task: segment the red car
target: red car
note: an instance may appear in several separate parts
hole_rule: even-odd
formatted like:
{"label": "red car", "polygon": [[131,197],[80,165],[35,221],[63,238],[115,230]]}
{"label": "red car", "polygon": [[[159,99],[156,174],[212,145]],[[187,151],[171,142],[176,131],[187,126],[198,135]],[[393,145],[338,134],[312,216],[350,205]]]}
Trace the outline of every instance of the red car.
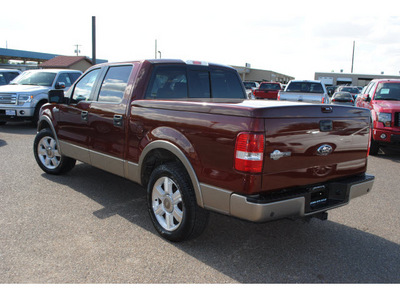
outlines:
{"label": "red car", "polygon": [[272,82],[262,82],[257,90],[254,91],[254,95],[256,99],[271,99],[276,100],[278,95],[278,92],[283,89],[281,84],[280,83]]}
{"label": "red car", "polygon": [[380,146],[389,145],[400,145],[400,80],[390,79],[375,79],[370,82],[364,93],[359,95],[356,100],[356,106],[370,109],[373,122],[373,128],[370,152],[372,154],[378,154],[379,148]]}

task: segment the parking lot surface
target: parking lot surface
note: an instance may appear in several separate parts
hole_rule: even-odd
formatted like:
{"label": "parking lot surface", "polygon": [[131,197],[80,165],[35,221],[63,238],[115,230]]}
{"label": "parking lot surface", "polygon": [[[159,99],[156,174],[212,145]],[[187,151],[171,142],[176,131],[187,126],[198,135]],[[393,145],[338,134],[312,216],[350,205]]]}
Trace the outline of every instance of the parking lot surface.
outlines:
{"label": "parking lot surface", "polygon": [[51,176],[44,173],[35,162],[32,147],[36,130],[28,123],[9,123],[0,128],[0,283],[400,283],[400,186],[399,181],[400,151],[386,149],[384,154],[369,157],[368,172],[377,176],[372,192],[366,196],[353,200],[349,205],[330,211],[328,221],[314,219],[309,222],[298,220],[282,220],[270,223],[256,224],[213,213],[206,231],[196,240],[175,244],[162,239],[154,230],[147,212],[145,190],[132,182],[79,162],[69,174],[61,176]]}

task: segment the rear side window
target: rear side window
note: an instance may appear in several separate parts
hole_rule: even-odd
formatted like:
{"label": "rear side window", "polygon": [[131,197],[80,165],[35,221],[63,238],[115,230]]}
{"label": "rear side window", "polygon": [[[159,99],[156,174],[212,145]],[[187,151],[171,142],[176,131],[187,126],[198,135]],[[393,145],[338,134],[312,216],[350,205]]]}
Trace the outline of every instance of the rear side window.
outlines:
{"label": "rear side window", "polygon": [[98,102],[105,102],[118,103],[122,101],[125,90],[132,70],[132,66],[116,66],[114,67],[110,67],[105,77],[101,86],[100,91],[98,98]]}
{"label": "rear side window", "polygon": [[246,98],[243,92],[242,86],[236,73],[228,71],[222,70],[212,70],[211,73],[212,98],[227,98],[242,99]]}
{"label": "rear side window", "polygon": [[186,66],[158,66],[153,73],[145,97],[147,99],[167,99],[202,98],[225,98],[246,99],[241,83],[237,74],[228,70],[215,70],[206,68],[192,69],[187,70]]}
{"label": "rear side window", "polygon": [[188,98],[187,87],[187,83],[186,68],[182,66],[158,66],[155,70],[149,84],[149,86],[145,96],[146,99],[165,99],[184,98]]}

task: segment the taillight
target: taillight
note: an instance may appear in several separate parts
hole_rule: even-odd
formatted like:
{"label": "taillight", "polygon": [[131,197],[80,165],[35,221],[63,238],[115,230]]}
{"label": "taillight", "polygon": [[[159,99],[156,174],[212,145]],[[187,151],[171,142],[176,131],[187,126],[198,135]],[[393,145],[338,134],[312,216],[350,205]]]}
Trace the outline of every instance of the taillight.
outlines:
{"label": "taillight", "polygon": [[235,169],[239,171],[255,173],[259,173],[262,171],[264,152],[264,134],[248,133],[244,132],[239,134],[237,137],[235,149]]}

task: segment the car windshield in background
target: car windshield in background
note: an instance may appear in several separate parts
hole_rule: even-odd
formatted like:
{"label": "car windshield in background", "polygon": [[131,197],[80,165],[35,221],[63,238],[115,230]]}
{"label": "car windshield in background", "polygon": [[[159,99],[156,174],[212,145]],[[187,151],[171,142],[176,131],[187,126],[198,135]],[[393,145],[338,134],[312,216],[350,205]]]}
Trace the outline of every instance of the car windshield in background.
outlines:
{"label": "car windshield in background", "polygon": [[400,82],[396,83],[379,83],[377,88],[376,91],[375,100],[387,100],[400,101]]}
{"label": "car windshield in background", "polygon": [[12,84],[23,85],[28,85],[47,86],[52,86],[54,80],[56,76],[56,73],[46,72],[25,72],[13,80]]}
{"label": "car windshield in background", "polygon": [[306,82],[292,82],[287,88],[286,92],[293,92],[312,93],[323,93],[323,89],[321,84],[320,83]]}
{"label": "car windshield in background", "polygon": [[280,90],[281,88],[279,84],[263,83],[261,84],[259,89],[262,90]]}

